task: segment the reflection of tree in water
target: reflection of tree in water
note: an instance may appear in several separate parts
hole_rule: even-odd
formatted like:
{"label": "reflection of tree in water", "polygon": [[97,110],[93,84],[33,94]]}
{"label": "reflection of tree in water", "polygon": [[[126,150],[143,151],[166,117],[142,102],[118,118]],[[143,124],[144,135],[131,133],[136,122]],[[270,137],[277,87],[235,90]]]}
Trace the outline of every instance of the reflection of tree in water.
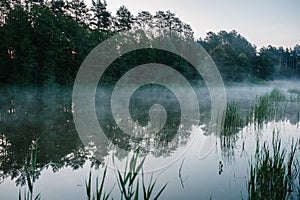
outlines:
{"label": "reflection of tree in water", "polygon": [[[71,90],[63,89],[38,89],[36,88],[23,90],[7,88],[1,91],[0,106],[0,182],[9,177],[16,180],[16,184],[23,184],[26,179],[25,167],[29,162],[32,149],[32,143],[38,139],[37,161],[36,165],[37,171],[42,169],[51,168],[55,172],[64,167],[70,167],[75,170],[81,168],[88,160],[93,167],[97,167],[101,164],[112,149],[112,142],[95,143],[96,138],[91,138],[90,144],[85,147],[78,136],[73,122],[71,96]],[[133,149],[141,147],[140,155],[151,154],[156,157],[169,155],[179,147],[177,146],[186,144],[189,139],[190,133],[187,129],[173,123],[172,113],[170,113],[170,122],[165,124],[164,128],[161,132],[139,140],[119,137],[118,132],[111,126],[106,126],[112,140],[118,140],[120,144],[128,144]],[[116,152],[115,156],[120,159],[127,156],[127,151],[118,150],[121,152]],[[175,108],[172,112],[178,112]],[[177,133],[179,127],[180,132]]]}
{"label": "reflection of tree in water", "polygon": [[[40,169],[45,166],[52,167],[53,171],[57,171],[63,167],[72,167],[72,169],[76,169],[80,168],[85,164],[87,160],[90,160],[93,166],[98,166],[103,159],[98,157],[94,159],[92,150],[84,147],[76,132],[72,117],[71,94],[71,90],[46,90],[42,89],[20,90],[11,90],[7,89],[1,97],[0,102],[1,107],[0,112],[1,116],[0,123],[0,181],[10,176],[12,179],[16,179],[16,184],[23,184],[26,178],[25,167],[29,163],[32,147],[32,142],[38,139],[39,147],[37,154],[37,161],[36,168]],[[107,146],[101,146],[101,151],[104,156],[107,154]],[[14,102],[13,108],[16,112],[7,112],[8,109],[12,110],[11,100]]]}
{"label": "reflection of tree in water", "polygon": [[[141,140],[138,142],[133,140],[129,141],[130,147],[131,145],[131,150],[135,150],[139,147],[139,156],[146,156],[151,154],[154,157],[168,157],[180,147],[186,145],[190,138],[191,132],[190,130],[185,130],[181,129],[178,131],[177,129],[169,130],[170,131],[176,131],[177,134],[175,136],[171,141],[161,141],[161,139],[157,136],[156,136],[149,138],[145,138]],[[120,160],[127,158],[128,154],[128,150],[126,150],[119,148],[114,148],[114,156]]]}
{"label": "reflection of tree in water", "polygon": [[[184,119],[183,124],[186,126],[181,125],[181,114],[180,105],[175,95],[168,89],[163,86],[152,84],[148,84],[141,87],[134,92],[130,99],[129,108],[130,115],[133,121],[133,124],[128,124],[128,119],[123,119],[121,118],[115,119],[112,115],[110,108],[112,106],[104,104],[97,106],[98,110],[97,113],[100,118],[100,123],[102,127],[105,127],[104,132],[109,139],[115,146],[114,156],[120,159],[127,157],[127,155],[124,151],[134,150],[138,148],[141,156],[151,154],[155,157],[168,156],[180,146],[186,145],[189,140],[191,132],[191,125],[193,124],[192,119]],[[158,104],[165,109],[166,117],[164,119],[162,110],[158,107],[152,114],[155,120],[151,121],[149,113],[153,105],[157,105]],[[125,133],[118,127],[122,127],[131,134]],[[134,127],[133,131],[129,127]]]}
{"label": "reflection of tree in water", "polygon": [[236,142],[238,141],[239,137],[236,135],[232,135],[228,136],[220,136],[220,144],[221,154],[222,158],[226,163],[231,164],[235,161],[235,151],[237,147]]}

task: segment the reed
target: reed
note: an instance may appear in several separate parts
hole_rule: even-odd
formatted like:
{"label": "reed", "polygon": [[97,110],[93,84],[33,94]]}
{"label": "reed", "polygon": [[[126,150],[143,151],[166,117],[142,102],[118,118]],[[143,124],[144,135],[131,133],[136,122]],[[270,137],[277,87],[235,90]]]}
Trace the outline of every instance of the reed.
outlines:
{"label": "reed", "polygon": [[140,183],[138,173],[142,172],[141,173],[142,177],[142,181],[141,185],[142,189],[142,195],[144,200],[147,200],[152,199],[157,200],[162,193],[165,189],[167,185],[167,184],[164,185],[154,197],[153,191],[156,184],[156,180],[153,181],[153,173],[151,176],[149,184],[147,185],[145,181],[143,169],[142,168],[146,157],[143,158],[139,164],[137,164],[138,156],[139,152],[138,150],[134,152],[136,153],[131,157],[129,164],[128,165],[128,160],[127,160],[125,169],[123,173],[123,175],[118,169],[117,176],[117,181],[121,194],[121,199],[125,199],[128,200],[133,199],[137,200],[140,198],[139,193],[140,187]]}
{"label": "reed", "polygon": [[21,188],[19,191],[18,199],[21,200],[40,200],[41,198],[41,194],[39,193],[36,195],[34,195],[34,186],[36,181],[39,177],[42,171],[49,166],[56,167],[61,166],[61,164],[50,162],[45,165],[41,167],[38,163],[37,160],[39,148],[39,138],[33,140],[30,149],[30,155],[24,166],[25,176],[25,183],[27,187],[27,191],[26,188],[22,194]]}
{"label": "reed", "polygon": [[38,174],[40,174],[38,169],[37,168],[37,159],[38,145],[38,141],[39,139],[32,141],[31,148],[30,158],[28,163],[29,164],[25,165],[26,185],[27,183],[28,190],[25,189],[24,193],[22,195],[21,188],[19,191],[19,200],[40,200],[41,198],[40,193],[38,194],[34,197],[34,185],[37,178]]}
{"label": "reed", "polygon": [[264,96],[257,97],[257,102],[251,109],[250,118],[251,122],[255,124],[255,126],[261,128],[265,121],[267,121],[281,119],[284,115],[287,103],[286,105],[285,103],[285,107],[280,106],[279,102],[282,102],[286,100],[285,95],[281,93],[278,89],[274,89],[271,93],[263,95]]}
{"label": "reed", "polygon": [[231,102],[227,104],[225,117],[224,122],[223,128],[221,133],[226,136],[234,134],[238,131],[238,129],[242,127],[243,123],[243,121],[241,115],[241,114],[238,109],[238,103],[234,102]]}
{"label": "reed", "polygon": [[92,187],[92,174],[90,170],[88,181],[85,181],[86,190],[87,200],[106,200],[110,197],[112,190],[110,192],[106,193],[104,190],[104,183],[106,179],[107,169],[107,167],[105,167],[102,177],[102,179],[99,187],[99,179],[100,178],[96,177],[95,185],[95,189],[93,192]]}
{"label": "reed", "polygon": [[[154,189],[156,185],[156,180],[153,179],[153,174],[151,175],[150,180],[147,185],[145,179],[145,175],[143,169],[144,162],[146,158],[144,157],[139,164],[138,161],[138,149],[130,159],[126,159],[126,164],[124,172],[117,170],[117,174],[116,179],[117,183],[120,193],[121,199],[130,200],[132,199],[137,200],[141,198],[145,200],[153,199],[157,200],[162,193],[166,189],[167,183],[160,189],[156,195],[154,193]],[[102,175],[101,183],[97,177],[95,183],[95,189],[92,189],[92,174],[90,171],[88,179],[85,182],[86,196],[87,200],[106,200],[110,198],[113,199],[111,196],[114,186],[107,194],[105,191],[104,186],[106,178],[107,170],[106,166]],[[141,178],[139,175],[140,172]],[[114,163],[114,156],[113,161]]]}
{"label": "reed", "polygon": [[270,146],[264,143],[261,149],[258,141],[257,140],[256,151],[254,161],[251,158],[250,165],[250,176],[247,184],[248,194],[248,200],[269,199],[290,199],[291,193],[295,191],[295,187],[294,186],[297,176],[299,176],[299,163],[295,161],[295,153],[297,144],[292,143],[291,150],[288,155],[286,150],[281,148],[282,144],[278,136],[278,131],[276,136],[274,130],[273,134],[272,145]]}

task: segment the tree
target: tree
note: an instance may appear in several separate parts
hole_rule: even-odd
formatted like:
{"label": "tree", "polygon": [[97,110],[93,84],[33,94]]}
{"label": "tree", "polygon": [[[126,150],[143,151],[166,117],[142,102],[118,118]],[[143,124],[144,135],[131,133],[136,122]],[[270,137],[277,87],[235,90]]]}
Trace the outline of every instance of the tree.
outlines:
{"label": "tree", "polygon": [[5,19],[7,16],[9,12],[10,8],[10,6],[8,0],[2,0],[0,3],[0,26],[3,26],[5,23]]}
{"label": "tree", "polygon": [[90,19],[88,12],[89,10],[83,0],[70,0],[72,1],[67,1],[66,7],[68,12],[67,12],[77,23],[81,25],[85,25],[89,24],[89,17]]}
{"label": "tree", "polygon": [[239,81],[250,78],[254,73],[256,69],[256,47],[250,43],[243,37],[235,31],[228,32],[224,31],[220,31],[220,32],[216,34],[212,32],[207,33],[207,35],[204,40],[197,41],[206,49],[206,51],[210,54],[217,65],[224,79],[228,81]]}
{"label": "tree", "polygon": [[189,25],[185,24],[173,13],[169,11],[163,12],[165,11],[158,11],[154,17],[155,27],[157,27],[158,28],[161,35],[167,35],[172,38],[172,34],[176,33],[177,35],[181,35],[185,36],[185,33],[187,37],[191,37],[193,34]]}
{"label": "tree", "polygon": [[29,16],[27,12],[19,5],[15,5],[8,15],[6,23],[3,28],[3,38],[4,38],[2,47],[7,53],[4,60],[5,65],[1,66],[1,70],[2,78],[3,83],[24,84],[31,82],[31,72],[32,68],[35,63],[35,56],[34,52],[36,51],[31,39],[32,29],[31,25],[29,21]]}
{"label": "tree", "polygon": [[51,0],[50,4],[50,8],[52,11],[53,12],[56,14],[63,14],[64,12],[64,8],[65,10],[66,5],[64,0]]}
{"label": "tree", "polygon": [[129,30],[131,29],[134,23],[134,18],[130,11],[123,5],[117,10],[116,15],[116,23],[115,25],[118,31]]}
{"label": "tree", "polygon": [[106,8],[107,4],[105,0],[102,2],[101,0],[97,0],[97,1],[92,0],[92,4],[91,11],[93,12],[91,20],[90,25],[91,28],[95,28],[102,31],[109,31],[111,24],[111,15],[107,10]]}
{"label": "tree", "polygon": [[152,28],[153,28],[154,24],[153,20],[153,16],[147,11],[141,11],[143,12],[139,12],[137,17],[136,18],[136,23],[138,26],[138,28],[141,28],[145,33],[147,29]]}
{"label": "tree", "polygon": [[162,29],[166,28],[167,25],[165,19],[166,19],[165,12],[163,11],[160,11],[156,12],[156,13],[154,17],[155,27],[160,28],[158,29]]}
{"label": "tree", "polygon": [[24,0],[25,8],[28,12],[30,12],[32,7],[32,6],[36,5],[40,5],[40,6],[44,5],[44,0]]}
{"label": "tree", "polygon": [[190,25],[188,24],[183,24],[183,34],[186,39],[194,40],[194,33]]}

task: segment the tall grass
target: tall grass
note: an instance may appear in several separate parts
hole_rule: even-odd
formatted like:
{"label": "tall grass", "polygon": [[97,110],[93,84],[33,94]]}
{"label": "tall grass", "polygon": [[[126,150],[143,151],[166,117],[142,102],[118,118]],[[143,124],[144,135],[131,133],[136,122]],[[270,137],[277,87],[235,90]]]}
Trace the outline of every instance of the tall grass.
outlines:
{"label": "tall grass", "polygon": [[[139,164],[137,163],[138,159],[138,150],[131,158],[128,162],[127,158],[125,169],[124,172],[117,170],[117,176],[116,178],[118,187],[120,191],[121,199],[130,200],[132,199],[137,200],[141,198],[145,200],[153,199],[157,200],[162,193],[166,189],[167,183],[159,190],[157,194],[154,194],[154,189],[157,181],[153,179],[153,174],[151,175],[149,183],[147,185],[145,179],[145,175],[143,171],[143,167],[145,159],[144,157]],[[92,184],[91,171],[89,177],[85,184],[86,186],[86,195],[88,200],[106,200],[110,198],[113,199],[111,196],[112,189],[110,192],[106,193],[104,188],[104,184],[106,179],[107,168],[105,168],[102,176],[102,180],[99,187],[99,180],[97,176],[96,181],[96,186],[95,190],[92,190]],[[139,173],[142,173],[140,178]]]}
{"label": "tall grass", "polygon": [[256,125],[254,126],[261,128],[265,121],[278,119],[283,118],[286,107],[279,106],[281,105],[278,103],[286,100],[285,95],[281,93],[278,89],[274,89],[271,93],[263,95],[264,96],[257,97],[257,103],[253,106],[252,106],[249,119],[252,120],[250,121]]}
{"label": "tall grass", "polygon": [[61,164],[50,162],[45,165],[41,167],[38,166],[37,157],[38,152],[39,148],[39,138],[33,140],[30,149],[30,156],[29,158],[26,162],[24,166],[25,176],[25,181],[27,188],[27,190],[26,188],[22,194],[22,192],[20,188],[19,193],[18,199],[21,200],[40,200],[41,198],[41,194],[39,193],[36,195],[34,195],[34,186],[36,181],[39,177],[41,173],[44,169],[50,165],[51,166],[58,166]]}
{"label": "tall grass", "polygon": [[281,148],[282,143],[278,136],[278,132],[275,136],[275,131],[273,132],[272,145],[268,146],[265,142],[261,149],[258,140],[256,149],[255,158],[253,162],[251,159],[250,170],[250,177],[247,184],[248,190],[248,200],[269,199],[274,199],[278,200],[291,198],[291,193],[295,191],[295,187],[294,186],[297,176],[299,176],[299,163],[295,161],[295,153],[297,144],[292,143],[291,150],[288,155],[286,150]]}
{"label": "tall grass", "polygon": [[104,190],[104,183],[106,179],[107,167],[105,167],[102,177],[102,180],[99,187],[99,179],[97,176],[95,183],[95,189],[96,190],[92,191],[92,175],[91,171],[90,171],[88,180],[85,182],[86,190],[87,200],[106,200],[110,197],[112,190],[110,192],[106,193]]}
{"label": "tall grass", "polygon": [[[138,165],[138,149],[135,154],[131,158],[128,165],[128,159],[127,159],[125,171],[122,174],[120,170],[117,171],[117,181],[120,191],[121,195],[121,199],[127,199],[125,200],[133,199],[137,200],[140,198],[139,193],[140,193],[144,200],[154,199],[154,200],[158,199],[167,186],[167,183],[160,189],[156,195],[154,193],[154,189],[156,184],[156,180],[153,180],[153,175],[151,175],[150,181],[147,186],[144,176],[145,176],[142,168],[145,160],[145,157]],[[24,169],[25,167],[26,183],[27,189],[25,189],[23,193],[20,188],[19,193],[18,200],[41,200],[41,194],[34,195],[34,185],[42,170],[49,165],[59,165],[51,162],[46,165],[38,169],[37,159],[38,147],[38,139],[33,141],[31,147],[30,157],[29,162],[25,164]],[[88,178],[85,182],[86,196],[87,200],[106,200],[110,198],[112,199],[111,194],[114,187],[108,192],[105,190],[104,185],[106,180],[107,170],[105,166],[101,182],[97,176],[95,182],[95,187],[93,190],[92,183],[92,175],[91,170]],[[141,182],[138,174],[141,172]]]}
{"label": "tall grass", "polygon": [[19,193],[19,200],[40,200],[41,197],[39,192],[34,198],[34,185],[39,172],[37,169],[37,159],[38,145],[38,141],[39,139],[32,141],[30,157],[30,159],[27,165],[25,165],[26,182],[27,184],[28,190],[25,190],[23,194],[22,193],[20,188]]}
{"label": "tall grass", "polygon": [[125,200],[135,199],[135,200],[139,199],[140,183],[139,177],[138,175],[141,171],[142,179],[141,185],[142,189],[142,195],[144,200],[147,200],[152,199],[157,200],[162,193],[165,189],[167,185],[167,184],[164,185],[154,197],[153,190],[156,184],[156,180],[153,180],[153,173],[151,176],[149,184],[147,185],[145,181],[143,169],[142,168],[146,157],[143,158],[141,162],[137,165],[138,155],[138,151],[136,151],[136,152],[131,158],[129,163],[128,165],[128,160],[127,160],[125,169],[123,173],[123,175],[118,169],[117,176],[117,181],[121,194],[121,199],[127,199]]}
{"label": "tall grass", "polygon": [[222,132],[221,132],[223,136],[229,136],[235,134],[241,128],[245,125],[249,123],[249,122],[255,124],[256,127],[262,127],[265,121],[280,119],[284,116],[287,104],[282,105],[280,102],[284,102],[286,99],[285,95],[278,89],[273,89],[270,93],[257,97],[256,100],[257,101],[251,108],[249,112],[243,112],[240,110],[237,102],[231,102],[227,104],[226,110],[224,115]]}
{"label": "tall grass", "polygon": [[229,136],[227,135],[231,135],[237,132],[238,129],[242,127],[243,123],[243,122],[240,111],[238,109],[238,103],[234,102],[231,102],[227,104],[225,118],[223,121],[224,121],[224,123],[222,131],[222,135]]}

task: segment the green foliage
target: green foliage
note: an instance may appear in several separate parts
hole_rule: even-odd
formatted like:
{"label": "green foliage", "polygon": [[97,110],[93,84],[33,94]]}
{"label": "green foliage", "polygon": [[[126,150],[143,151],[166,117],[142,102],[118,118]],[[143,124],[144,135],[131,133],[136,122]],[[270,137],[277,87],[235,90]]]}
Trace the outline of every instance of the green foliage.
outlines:
{"label": "green foliage", "polygon": [[253,68],[256,57],[255,50],[256,52],[256,48],[251,44],[243,37],[235,31],[228,32],[224,31],[221,31],[217,34],[211,32],[207,33],[207,35],[204,40],[200,40],[198,41],[206,50],[212,57],[219,69],[223,77],[227,81],[240,81],[245,79],[252,75]]}
{"label": "green foliage", "polygon": [[28,190],[25,189],[23,195],[20,188],[19,193],[19,200],[40,200],[41,198],[41,194],[39,193],[36,195],[34,195],[34,186],[36,181],[39,177],[42,171],[49,166],[59,166],[59,164],[51,162],[43,166],[42,167],[38,165],[38,161],[37,161],[39,149],[39,138],[35,140],[32,140],[29,159],[26,160],[24,167],[26,184]]}
{"label": "green foliage", "polygon": [[248,200],[269,199],[276,199],[280,200],[289,199],[289,195],[292,190],[292,186],[295,180],[299,174],[295,168],[295,167],[299,169],[299,162],[297,166],[292,165],[295,164],[295,153],[297,146],[292,143],[291,148],[291,152],[287,155],[286,150],[281,148],[281,142],[278,138],[278,132],[276,137],[274,130],[273,134],[272,145],[270,148],[265,142],[260,150],[259,144],[259,140],[257,143],[255,157],[254,161],[251,160],[250,169],[250,177],[247,184],[248,190]]}
{"label": "green foliage", "polygon": [[256,98],[257,102],[251,107],[250,112],[244,112],[244,115],[240,109],[239,111],[238,103],[234,102],[227,103],[226,111],[224,115],[223,123],[222,136],[230,136],[235,134],[241,128],[246,125],[250,122],[254,124],[257,128],[261,128],[264,122],[271,120],[276,120],[281,119],[284,115],[286,103],[284,103],[286,99],[285,95],[281,91],[277,89],[273,89],[271,92]]}
{"label": "green foliage", "polygon": [[[50,4],[44,4],[42,1],[38,3],[33,3],[29,1],[24,2],[14,2],[11,7],[7,8],[7,15],[6,20],[0,21],[5,24],[0,27],[1,42],[0,47],[0,83],[5,84],[27,85],[31,84],[38,85],[49,85],[54,84],[67,85],[73,83],[80,65],[87,55],[94,47],[117,31],[144,28],[146,23],[153,28],[158,22],[158,16],[154,17],[149,13],[140,17],[141,23],[136,23],[135,18],[126,7],[122,6],[118,9],[115,19],[106,9],[106,1],[98,0],[92,2],[91,13],[82,0],[69,1],[59,0],[51,0]],[[161,11],[165,30],[176,30],[179,35],[185,34],[191,38],[192,32],[190,27],[179,20],[174,13]],[[162,55],[146,54],[139,58],[144,63],[146,59],[155,61],[159,57],[165,59]],[[121,60],[118,64],[122,66],[136,63],[136,54],[129,58]],[[108,80],[123,71],[119,66],[115,70],[108,74]],[[166,31],[162,31],[157,37],[171,36],[166,34]],[[152,40],[152,35],[145,32],[144,37]],[[173,61],[169,55],[168,62]],[[135,37],[132,42],[139,41]]]}
{"label": "green foliage", "polygon": [[258,97],[257,100],[258,101],[252,108],[251,115],[251,119],[257,127],[261,127],[265,121],[270,120],[275,120],[283,116],[284,111],[285,107],[280,106],[279,102],[285,100],[285,95],[281,93],[278,89],[274,89],[271,93]]}
{"label": "green foliage", "polygon": [[[29,162],[26,167],[25,165],[26,182],[28,187],[28,191],[25,190],[23,196],[24,194],[23,199],[25,200],[39,200],[40,198],[40,193],[35,196],[37,197],[34,197],[34,184],[36,179],[39,174],[39,172],[37,168],[37,161],[38,143],[38,139],[35,141],[33,141],[32,146],[30,158]],[[21,189],[19,192],[19,200],[21,200],[22,198]]]}
{"label": "green foliage", "polygon": [[[137,164],[138,158],[138,149],[128,162],[127,160],[125,169],[123,173],[119,170],[117,172],[117,183],[120,190],[121,198],[128,200],[133,199],[137,200],[140,198],[139,193],[141,189],[141,193],[144,200],[152,199],[157,200],[162,193],[165,189],[167,185],[164,185],[158,192],[154,197],[154,193],[153,195],[154,188],[156,184],[156,180],[153,180],[153,175],[151,175],[148,186],[145,180],[145,175],[142,169],[144,162],[146,158],[143,158],[141,162]],[[89,177],[85,183],[86,195],[88,200],[105,200],[110,198],[112,190],[107,193],[105,192],[104,185],[106,178],[107,171],[107,167],[105,167],[102,177],[102,180],[99,187],[99,180],[97,176],[95,183],[95,190],[92,189],[92,172],[89,173]],[[140,172],[143,180],[140,182],[139,177]]]}
{"label": "green foliage", "polygon": [[241,115],[241,114],[238,109],[238,104],[235,102],[230,102],[232,103],[228,103],[226,109],[226,114],[225,116],[223,128],[222,135],[230,135],[236,133],[236,131],[239,129],[237,128],[242,128],[243,122]]}
{"label": "green foliage", "polygon": [[[118,180],[118,184],[121,194],[121,199],[125,198],[123,199],[129,200],[133,198],[134,199],[139,199],[140,182],[139,179],[138,173],[140,173],[141,171],[142,177],[142,183],[143,199],[146,200],[152,199],[153,190],[156,184],[156,179],[153,183],[153,175],[151,175],[150,181],[148,187],[146,184],[144,177],[144,173],[142,169],[146,157],[143,158],[139,164],[137,164],[138,158],[138,149],[137,151],[131,158],[128,165],[128,160],[127,160],[125,169],[122,176],[122,174],[118,169],[118,174],[117,176]],[[165,189],[167,185],[166,183],[160,190],[153,199],[156,200],[162,193]]]}
{"label": "green foliage", "polygon": [[93,13],[93,15],[90,22],[90,26],[91,28],[95,28],[98,30],[105,31],[109,31],[111,27],[110,27],[112,24],[111,18],[111,14],[106,10],[107,5],[106,1],[98,0],[96,1],[92,0],[92,5],[91,10]]}
{"label": "green foliage", "polygon": [[102,180],[99,188],[99,180],[97,176],[95,183],[95,186],[96,184],[94,193],[92,190],[92,174],[90,171],[88,181],[85,182],[87,198],[89,200],[106,200],[110,197],[111,191],[107,194],[106,193],[104,190],[104,184],[106,179],[107,167],[105,167],[102,177]]}
{"label": "green foliage", "polygon": [[130,12],[126,7],[122,5],[117,11],[116,16],[116,20],[115,25],[118,31],[130,30],[132,27],[134,22],[134,18],[132,14]]}
{"label": "green foliage", "polygon": [[[107,4],[105,0],[92,0],[92,7],[88,8],[83,0],[68,1],[64,0],[52,0],[46,3],[42,1],[14,1],[2,0],[0,4],[0,80],[1,84],[30,85],[49,85],[53,84],[68,85],[73,83],[80,65],[91,50],[102,41],[119,31],[128,30],[141,30],[145,32],[137,31],[138,35],[134,40],[139,41],[141,37],[152,42],[166,38],[174,40],[174,44],[169,45],[176,45],[176,36],[189,41],[194,42],[194,34],[191,26],[181,21],[172,11],[158,11],[153,15],[147,11],[143,11],[134,16],[124,5],[119,8],[114,17],[107,9]],[[300,46],[296,45],[293,49],[276,48],[271,46],[262,48],[257,55],[256,47],[235,31],[228,32],[222,30],[218,33],[209,32],[205,38],[197,40],[211,56],[217,65],[224,80],[229,82],[238,81],[268,80],[277,77],[300,77],[300,69],[299,58]],[[171,56],[150,54],[142,55],[135,53],[135,55],[122,61],[117,69],[107,76],[107,80],[113,79],[115,75],[121,71],[126,71],[122,67],[127,65],[129,60],[131,65],[136,63],[137,56],[143,57],[143,62],[156,61],[168,64],[171,63],[177,66],[183,65],[178,71],[192,79],[197,79],[193,70]],[[177,46],[184,51],[185,47]]]}
{"label": "green foliage", "polygon": [[258,54],[256,54],[256,47],[250,43],[243,37],[235,31],[227,32],[222,30],[218,33],[209,32],[204,39],[199,39],[198,41],[212,57],[221,72],[222,76],[225,81],[239,81],[246,80],[250,81],[254,79],[261,79],[268,80],[276,78],[291,77],[300,77],[300,65],[297,61],[300,59],[299,55],[299,45],[296,45],[293,50],[289,49],[284,50],[282,47],[277,48],[270,45],[268,47],[264,47],[259,50]]}

